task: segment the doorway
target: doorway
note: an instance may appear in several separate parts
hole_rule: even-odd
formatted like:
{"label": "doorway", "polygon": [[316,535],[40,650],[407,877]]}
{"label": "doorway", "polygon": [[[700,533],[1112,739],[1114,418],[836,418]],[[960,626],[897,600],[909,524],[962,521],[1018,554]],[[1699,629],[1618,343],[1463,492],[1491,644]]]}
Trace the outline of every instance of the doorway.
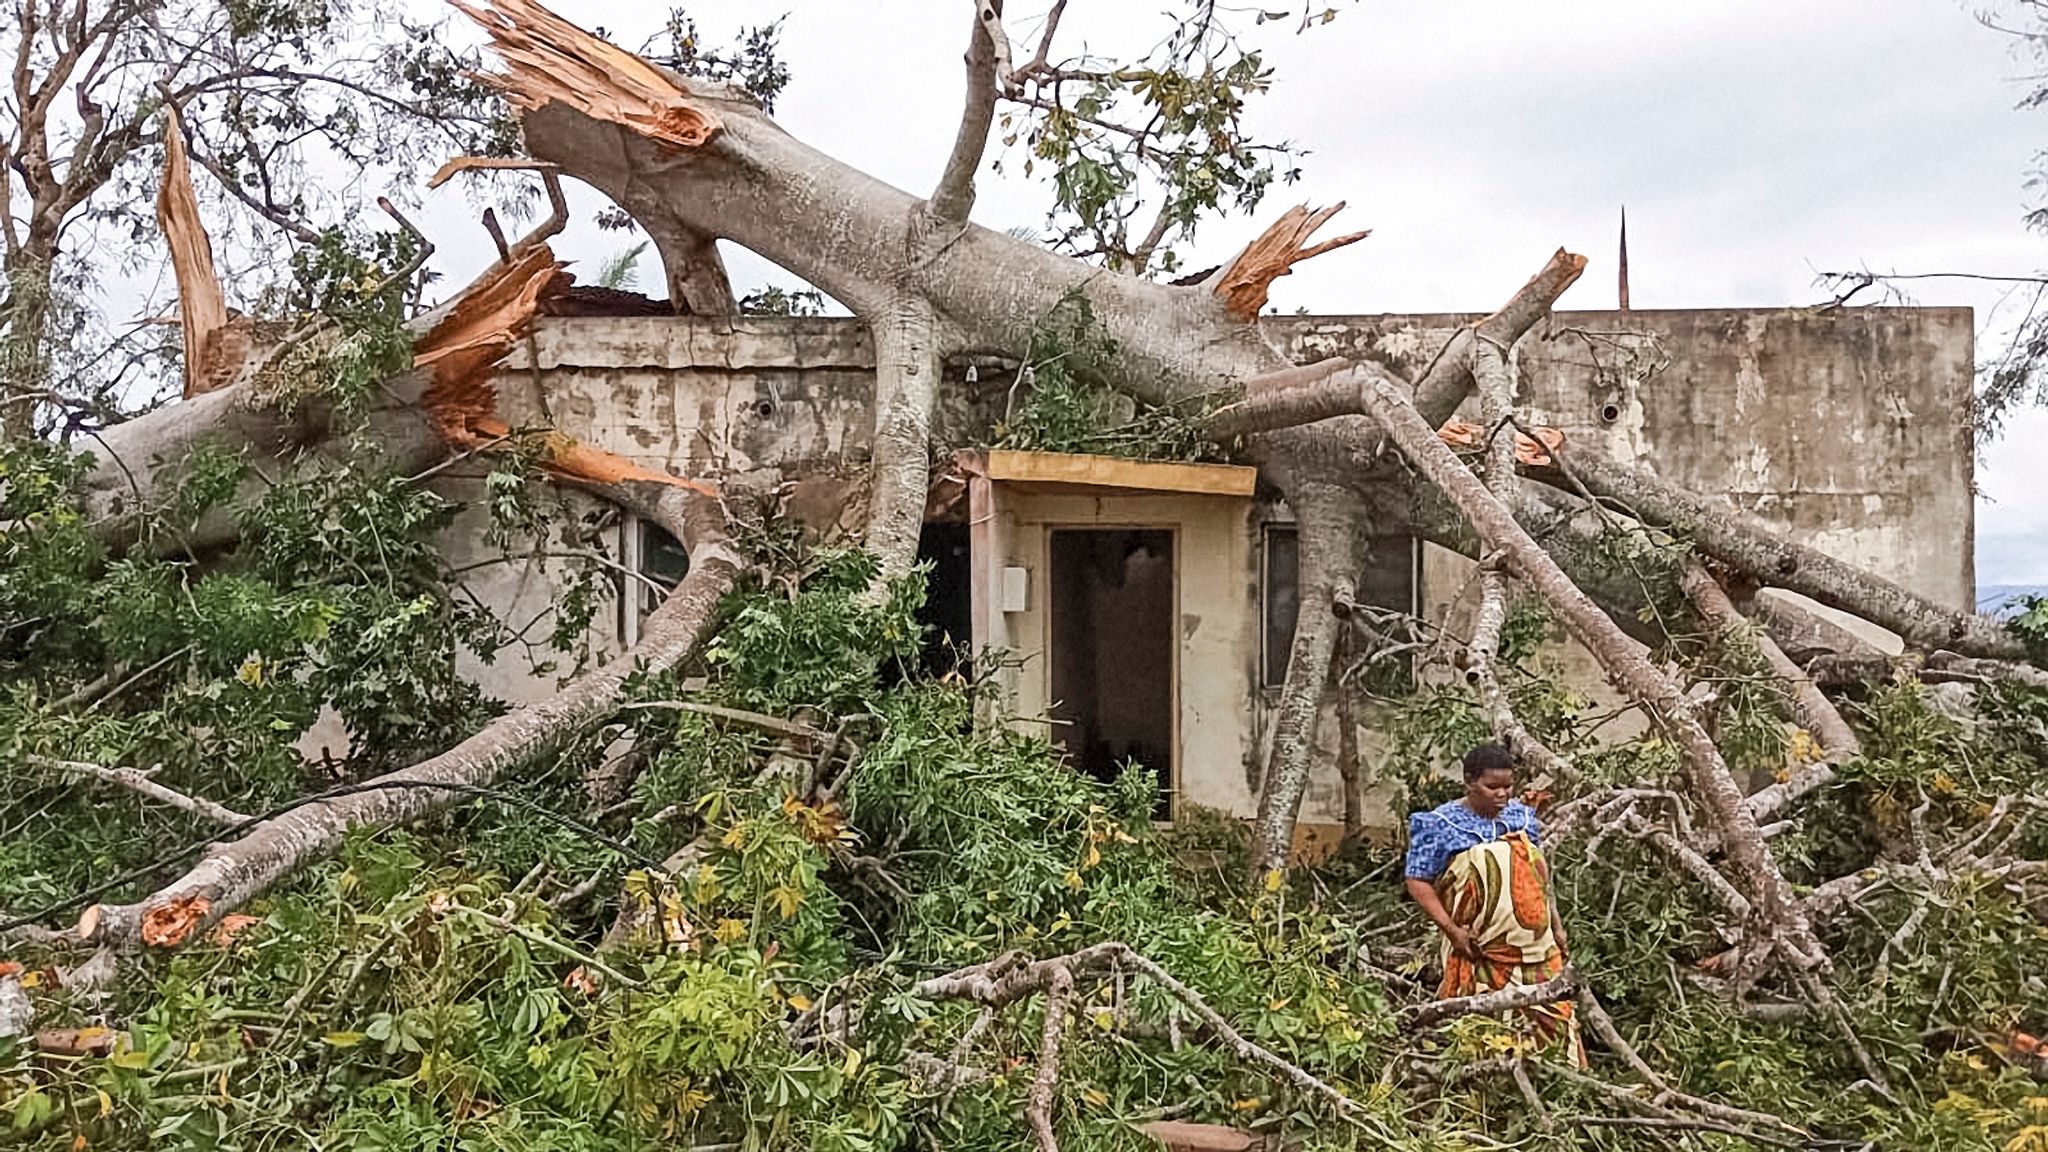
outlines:
{"label": "doorway", "polygon": [[1076,769],[1104,781],[1112,780],[1131,762],[1153,771],[1160,789],[1154,818],[1170,819],[1174,776],[1176,643],[1175,537],[1169,529],[1053,529],[1049,539],[1050,673],[1054,735]]}
{"label": "doorway", "polygon": [[937,679],[956,674],[971,681],[972,607],[972,573],[968,525],[964,523],[927,522],[922,526],[918,551],[918,562],[929,565],[925,600],[917,615],[924,629],[919,671],[927,678]]}

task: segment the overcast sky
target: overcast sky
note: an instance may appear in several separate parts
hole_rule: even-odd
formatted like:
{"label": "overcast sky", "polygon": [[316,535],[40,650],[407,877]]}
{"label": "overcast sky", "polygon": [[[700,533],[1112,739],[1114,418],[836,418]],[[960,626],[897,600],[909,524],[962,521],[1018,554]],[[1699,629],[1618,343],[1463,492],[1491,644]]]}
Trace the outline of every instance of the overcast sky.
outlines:
{"label": "overcast sky", "polygon": [[[1371,240],[1309,263],[1274,286],[1275,305],[1327,313],[1490,309],[1562,244],[1594,261],[1562,307],[1612,308],[1617,210],[1628,205],[1632,302],[1637,308],[1804,305],[1822,300],[1815,269],[2028,273],[2048,266],[2048,240],[2024,230],[2025,180],[2048,137],[2048,112],[2015,112],[2029,62],[1957,0],[1715,0],[1711,3],[1578,0],[1525,4],[1400,0],[1337,1],[1339,19],[1297,37],[1287,25],[1259,30],[1279,80],[1253,114],[1255,131],[1311,148],[1300,185],[1274,191],[1258,220],[1296,202],[1350,204],[1329,230],[1372,228]],[[787,11],[783,47],[793,78],[776,112],[786,129],[825,151],[903,188],[929,190],[957,125],[967,0],[695,0],[689,5],[707,39]],[[2048,474],[2024,463],[2048,434],[2048,413],[2029,412],[1984,454],[1977,528],[1980,584],[2048,582]],[[1140,52],[1163,34],[1162,4],[1140,0],[1072,0],[1060,40],[1113,53]],[[463,278],[491,254],[470,208],[449,193],[426,209],[449,275]],[[997,228],[1040,223],[1046,198],[1042,186],[983,174],[976,220]],[[561,14],[637,47],[659,5],[611,0],[554,0]],[[1921,285],[1917,303],[1976,307],[1982,353],[2019,305],[1982,285],[1956,281]],[[1234,218],[1204,227],[1191,266],[1219,263],[1256,232],[1259,223]],[[578,226],[557,247],[592,271],[627,241]],[[786,278],[753,257],[729,257],[739,289]],[[1045,6],[1040,0],[1010,0],[1012,34],[1025,39]],[[659,284],[650,260],[642,285]]]}

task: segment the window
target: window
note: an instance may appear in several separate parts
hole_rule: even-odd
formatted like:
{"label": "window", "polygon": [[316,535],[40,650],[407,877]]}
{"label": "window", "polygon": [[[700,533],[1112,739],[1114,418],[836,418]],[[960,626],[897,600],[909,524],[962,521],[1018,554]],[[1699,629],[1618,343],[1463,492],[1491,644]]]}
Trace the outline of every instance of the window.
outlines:
{"label": "window", "polygon": [[[652,581],[667,590],[673,590],[689,572],[690,564],[688,551],[665,530],[645,520],[638,520],[640,535],[640,571]],[[651,602],[654,590],[645,589]]]}
{"label": "window", "polygon": [[1291,524],[1268,524],[1264,533],[1263,564],[1262,683],[1269,688],[1283,684],[1299,610],[1299,554],[1297,529]]}
{"label": "window", "polygon": [[[1265,526],[1262,553],[1262,644],[1261,683],[1266,687],[1279,687],[1285,682],[1300,605],[1299,540],[1295,524],[1277,523]],[[1411,536],[1382,536],[1371,539],[1368,561],[1357,576],[1359,604],[1405,614],[1418,612],[1420,542]]]}
{"label": "window", "polygon": [[666,531],[654,523],[629,514],[621,524],[620,630],[623,643],[629,648],[638,642],[641,621],[658,606],[664,594],[673,589],[687,575],[690,565],[687,550]]}

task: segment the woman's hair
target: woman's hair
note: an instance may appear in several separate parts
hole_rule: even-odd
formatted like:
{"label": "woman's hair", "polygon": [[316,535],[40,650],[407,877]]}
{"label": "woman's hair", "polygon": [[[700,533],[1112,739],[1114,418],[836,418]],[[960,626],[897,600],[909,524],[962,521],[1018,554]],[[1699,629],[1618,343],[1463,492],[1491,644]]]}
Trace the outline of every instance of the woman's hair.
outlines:
{"label": "woman's hair", "polygon": [[1497,770],[1513,771],[1515,763],[1513,754],[1505,745],[1498,743],[1485,743],[1474,747],[1463,756],[1463,778],[1468,784],[1476,781],[1488,771]]}

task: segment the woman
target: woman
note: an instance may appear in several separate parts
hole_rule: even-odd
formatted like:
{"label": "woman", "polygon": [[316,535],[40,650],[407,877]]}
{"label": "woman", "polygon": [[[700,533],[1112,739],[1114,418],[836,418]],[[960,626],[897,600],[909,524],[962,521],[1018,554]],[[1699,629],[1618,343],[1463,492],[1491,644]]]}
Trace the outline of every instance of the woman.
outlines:
{"label": "woman", "polygon": [[[1515,760],[1507,748],[1496,743],[1474,747],[1463,757],[1464,798],[1412,816],[1405,871],[1408,891],[1439,928],[1444,940],[1441,998],[1475,995],[1514,985],[1538,984],[1560,974],[1566,961],[1566,937],[1550,899],[1548,870],[1540,845],[1540,826],[1534,810],[1512,799]],[[1585,1060],[1571,1003],[1563,1002],[1524,1010],[1545,1043],[1563,1041],[1568,1058],[1583,1067]]]}

